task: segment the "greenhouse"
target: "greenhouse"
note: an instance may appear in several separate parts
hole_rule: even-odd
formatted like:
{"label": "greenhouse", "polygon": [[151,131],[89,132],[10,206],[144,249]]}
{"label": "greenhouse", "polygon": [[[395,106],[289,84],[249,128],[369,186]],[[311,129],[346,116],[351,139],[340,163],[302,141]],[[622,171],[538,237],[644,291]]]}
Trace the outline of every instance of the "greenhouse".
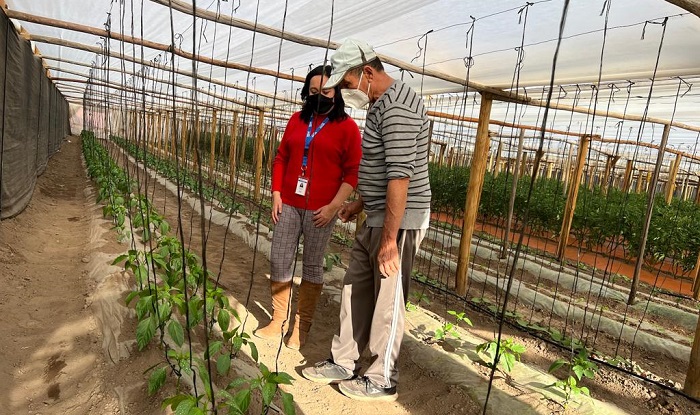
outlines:
{"label": "greenhouse", "polygon": [[0,0],[0,267],[1,361],[0,413],[15,414],[699,414],[700,401],[700,94],[692,88],[700,79],[700,0],[372,1],[209,0]]}

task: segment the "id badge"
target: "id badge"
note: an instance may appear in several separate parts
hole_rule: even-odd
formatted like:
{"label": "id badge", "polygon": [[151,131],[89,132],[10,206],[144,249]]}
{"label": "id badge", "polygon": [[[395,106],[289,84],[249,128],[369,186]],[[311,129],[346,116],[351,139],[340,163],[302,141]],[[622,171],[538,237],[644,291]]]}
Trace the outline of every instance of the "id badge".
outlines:
{"label": "id badge", "polygon": [[308,179],[299,176],[296,188],[295,193],[296,194],[300,196],[305,196],[307,191],[308,183]]}

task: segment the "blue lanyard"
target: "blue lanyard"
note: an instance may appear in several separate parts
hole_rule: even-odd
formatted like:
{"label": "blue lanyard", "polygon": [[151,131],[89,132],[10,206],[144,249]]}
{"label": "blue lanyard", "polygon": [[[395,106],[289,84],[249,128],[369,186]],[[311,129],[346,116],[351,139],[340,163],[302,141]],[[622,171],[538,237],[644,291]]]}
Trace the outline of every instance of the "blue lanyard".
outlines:
{"label": "blue lanyard", "polygon": [[316,129],[312,135],[313,116],[312,114],[309,122],[308,126],[302,162],[302,173],[304,173],[306,169],[308,158],[308,152],[312,141],[319,132],[326,124],[328,122],[328,118],[324,119],[323,121]]}

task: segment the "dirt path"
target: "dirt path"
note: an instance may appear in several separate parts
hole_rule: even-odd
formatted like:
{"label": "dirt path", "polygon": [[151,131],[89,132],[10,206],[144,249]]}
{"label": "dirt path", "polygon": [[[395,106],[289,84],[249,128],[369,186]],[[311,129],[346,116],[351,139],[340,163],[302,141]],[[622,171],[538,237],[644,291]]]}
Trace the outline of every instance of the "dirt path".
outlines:
{"label": "dirt path", "polygon": [[[39,178],[31,203],[23,213],[14,218],[0,222],[0,329],[2,336],[0,346],[0,413],[7,414],[150,414],[158,412],[158,401],[146,396],[143,369],[157,356],[147,353],[114,364],[106,359],[102,347],[102,337],[92,298],[97,283],[88,275],[87,264],[93,254],[90,244],[96,230],[110,228],[104,221],[96,226],[94,219],[99,208],[85,196],[88,182],[81,164],[79,140],[72,137],[63,143],[62,150],[52,158],[45,173]],[[114,235],[105,234],[107,241],[103,247],[105,251],[120,252],[127,248],[114,242]],[[134,338],[132,323],[127,320],[123,336]],[[119,398],[130,391],[129,403]]]}

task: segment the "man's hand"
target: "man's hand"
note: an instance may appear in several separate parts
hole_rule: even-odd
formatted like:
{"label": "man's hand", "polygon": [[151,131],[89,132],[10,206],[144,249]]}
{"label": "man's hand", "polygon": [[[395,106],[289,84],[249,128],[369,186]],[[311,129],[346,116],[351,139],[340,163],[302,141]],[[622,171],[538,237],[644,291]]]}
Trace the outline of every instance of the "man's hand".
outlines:
{"label": "man's hand", "polygon": [[272,217],[274,224],[277,224],[279,220],[279,216],[282,211],[282,202],[281,195],[279,191],[274,191],[272,194]]}
{"label": "man's hand", "polygon": [[383,277],[392,277],[397,275],[400,269],[399,255],[396,241],[392,240],[382,241],[377,257],[379,264],[379,271]]}
{"label": "man's hand", "polygon": [[343,223],[356,219],[357,214],[361,212],[363,208],[361,200],[357,200],[352,202],[343,204],[343,205],[338,212],[338,216]]}
{"label": "man's hand", "polygon": [[335,216],[338,211],[338,207],[331,205],[333,204],[328,204],[313,212],[313,222],[315,227],[325,227]]}

